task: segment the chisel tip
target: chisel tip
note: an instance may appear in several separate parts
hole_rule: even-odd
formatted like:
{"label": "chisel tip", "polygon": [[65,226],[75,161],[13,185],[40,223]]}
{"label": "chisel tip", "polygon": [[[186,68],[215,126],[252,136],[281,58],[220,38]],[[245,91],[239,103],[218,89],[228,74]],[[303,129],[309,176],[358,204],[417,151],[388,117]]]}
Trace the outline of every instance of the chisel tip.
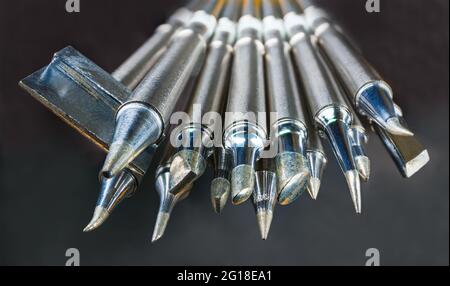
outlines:
{"label": "chisel tip", "polygon": [[100,206],[97,206],[94,211],[93,217],[92,218],[88,225],[84,228],[83,232],[88,232],[92,231],[96,229],[105,222],[109,215],[109,212],[104,208]]}
{"label": "chisel tip", "polygon": [[401,124],[400,120],[396,117],[392,117],[394,118],[389,118],[386,122],[386,128],[388,132],[395,135],[404,136],[412,136],[415,134]]}
{"label": "chisel tip", "polygon": [[345,177],[350,191],[355,210],[357,214],[361,214],[361,193],[360,184],[359,173],[355,170],[350,170],[345,173]]}
{"label": "chisel tip", "polygon": [[152,243],[156,242],[158,240],[162,237],[164,233],[170,217],[170,213],[164,212],[159,212],[157,218],[156,224],[155,224],[153,233],[152,238]]}
{"label": "chisel tip", "polygon": [[211,183],[211,200],[214,211],[218,214],[220,214],[225,206],[229,196],[230,190],[230,183],[227,179],[219,177],[214,179],[213,179]]}
{"label": "chisel tip", "polygon": [[175,154],[172,160],[170,167],[171,189],[181,188],[192,183],[203,174],[206,168],[206,162],[202,155],[195,151],[189,150],[182,150]]}

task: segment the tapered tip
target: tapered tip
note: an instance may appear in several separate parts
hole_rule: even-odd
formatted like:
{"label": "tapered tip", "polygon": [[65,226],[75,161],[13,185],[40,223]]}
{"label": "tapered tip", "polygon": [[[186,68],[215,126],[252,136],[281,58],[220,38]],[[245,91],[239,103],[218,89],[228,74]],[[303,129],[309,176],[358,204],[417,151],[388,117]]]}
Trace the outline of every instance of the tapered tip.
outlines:
{"label": "tapered tip", "polygon": [[308,190],[309,194],[313,200],[315,200],[317,199],[321,183],[320,179],[319,178],[311,177],[308,183]]}
{"label": "tapered tip", "polygon": [[370,176],[370,159],[366,156],[357,156],[355,159],[355,163],[359,173],[362,179],[366,182],[369,180]]}
{"label": "tapered tip", "polygon": [[211,201],[214,211],[218,214],[220,214],[225,206],[227,202],[230,192],[230,183],[227,179],[219,177],[214,179],[213,179],[211,183]]}
{"label": "tapered tip", "polygon": [[251,196],[254,188],[255,182],[255,171],[251,165],[239,165],[232,170],[231,181],[232,199],[232,203],[236,205],[242,204],[244,202]]}
{"label": "tapered tip", "polygon": [[256,216],[257,216],[258,227],[259,227],[261,238],[264,240],[266,240],[267,236],[266,235],[266,224],[267,218],[266,220],[267,212],[268,211],[263,210],[259,210],[261,211],[258,211]]}
{"label": "tapered tip", "polygon": [[88,232],[92,231],[96,229],[100,226],[105,222],[109,215],[109,212],[104,208],[100,206],[97,206],[94,211],[93,217],[92,218],[88,225],[84,228],[83,232]]}
{"label": "tapered tip", "polygon": [[345,177],[349,188],[352,199],[356,213],[359,214],[361,213],[361,192],[359,174],[356,170],[350,170],[345,173]]}
{"label": "tapered tip", "polygon": [[162,237],[164,233],[170,217],[170,213],[164,212],[159,212],[157,218],[156,224],[155,224],[153,233],[152,238],[152,243],[157,241],[158,240]]}
{"label": "tapered tip", "polygon": [[401,124],[400,120],[396,117],[391,117],[393,118],[389,118],[386,122],[386,130],[390,133],[395,135],[404,136],[414,136],[414,133],[412,132],[407,128]]}
{"label": "tapered tip", "polygon": [[273,213],[270,211],[268,211],[266,215],[266,218],[265,229],[264,233],[262,237],[263,240],[267,240],[269,234],[272,221],[273,217]]}
{"label": "tapered tip", "polygon": [[101,173],[108,178],[118,175],[124,168],[149,146],[158,140],[162,132],[162,122],[160,117],[153,109],[138,103],[129,103],[120,109],[116,118],[116,124],[112,142]]}
{"label": "tapered tip", "polygon": [[263,240],[267,240],[271,225],[273,217],[273,213],[269,210],[261,210],[257,212],[257,220],[260,232],[261,238]]}
{"label": "tapered tip", "polygon": [[109,151],[101,171],[101,175],[107,178],[112,178],[118,175],[121,171],[125,169],[130,162],[136,157],[135,154],[134,148],[131,147],[131,145],[125,142],[115,142],[110,145]]}

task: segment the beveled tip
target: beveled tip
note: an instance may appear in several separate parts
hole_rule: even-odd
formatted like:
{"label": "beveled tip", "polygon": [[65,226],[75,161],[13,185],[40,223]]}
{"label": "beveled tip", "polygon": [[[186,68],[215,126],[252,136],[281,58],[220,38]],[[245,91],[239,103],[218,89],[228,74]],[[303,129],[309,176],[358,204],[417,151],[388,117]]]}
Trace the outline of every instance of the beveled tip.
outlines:
{"label": "beveled tip", "polygon": [[301,196],[307,187],[308,180],[310,176],[309,170],[303,172],[299,173],[290,178],[288,182],[283,186],[279,193],[278,200],[280,205],[289,205]]}
{"label": "beveled tip", "polygon": [[213,179],[211,183],[211,201],[214,211],[218,214],[220,214],[225,206],[227,202],[230,192],[230,183],[227,179],[219,177],[214,179]]}
{"label": "beveled tip", "polygon": [[255,172],[252,166],[248,165],[239,165],[232,170],[231,181],[232,202],[235,206],[241,204],[247,200],[252,195],[255,184]]}
{"label": "beveled tip", "polygon": [[389,118],[386,122],[386,130],[390,133],[395,135],[404,136],[414,136],[414,133],[412,132],[407,128],[401,124],[400,120],[396,117],[391,117],[393,118]]}
{"label": "beveled tip", "polygon": [[181,188],[182,186],[191,184],[203,174],[206,168],[206,162],[202,155],[195,151],[189,150],[181,150],[175,154],[172,160],[170,167],[171,189]]}
{"label": "beveled tip", "polygon": [[345,173],[345,176],[350,192],[354,206],[355,210],[357,214],[361,214],[361,192],[359,175],[358,171],[354,170],[350,170]]}
{"label": "beveled tip", "polygon": [[315,200],[317,199],[321,183],[320,179],[319,178],[311,177],[308,183],[308,192],[312,199]]}
{"label": "beveled tip", "polygon": [[366,156],[357,156],[355,159],[355,163],[358,170],[359,174],[364,181],[366,182],[369,180],[370,176],[370,159]]}
{"label": "beveled tip", "polygon": [[153,243],[160,239],[163,235],[167,226],[170,217],[170,213],[163,212],[159,212],[157,218],[156,224],[155,224],[153,233],[152,238],[152,243]]}
{"label": "beveled tip", "polygon": [[281,205],[287,205],[295,201],[305,190],[310,176],[310,172],[307,159],[303,157],[300,153],[294,152],[284,152],[277,155],[275,160],[276,164],[277,183],[279,196],[278,195],[278,200]]}
{"label": "beveled tip", "polygon": [[84,228],[83,232],[88,232],[92,231],[96,229],[104,223],[109,216],[109,214],[108,210],[100,206],[96,206],[93,216],[91,220],[88,225]]}

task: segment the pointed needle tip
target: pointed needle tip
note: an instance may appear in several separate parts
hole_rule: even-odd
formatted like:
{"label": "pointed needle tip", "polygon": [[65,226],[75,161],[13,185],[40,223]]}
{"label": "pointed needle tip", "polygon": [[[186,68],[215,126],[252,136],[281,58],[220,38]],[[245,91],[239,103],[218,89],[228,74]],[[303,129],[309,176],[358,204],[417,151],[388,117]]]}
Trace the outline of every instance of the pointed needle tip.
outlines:
{"label": "pointed needle tip", "polygon": [[355,209],[356,213],[359,214],[361,213],[361,192],[359,174],[356,170],[350,170],[345,173],[345,175],[352,199]]}

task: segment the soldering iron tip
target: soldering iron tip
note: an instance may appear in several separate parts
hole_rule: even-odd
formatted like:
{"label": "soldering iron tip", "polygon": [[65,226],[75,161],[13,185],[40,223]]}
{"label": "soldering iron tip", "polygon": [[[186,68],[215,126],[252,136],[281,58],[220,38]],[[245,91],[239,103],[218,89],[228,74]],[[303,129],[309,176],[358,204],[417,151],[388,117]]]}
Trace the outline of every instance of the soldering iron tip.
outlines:
{"label": "soldering iron tip", "polygon": [[307,189],[312,199],[315,200],[317,199],[321,183],[320,179],[319,178],[311,177],[308,183],[308,189]]}
{"label": "soldering iron tip", "polygon": [[261,238],[264,240],[266,240],[267,236],[266,235],[266,224],[267,218],[266,220],[267,212],[268,211],[263,210],[259,210],[261,211],[258,211],[256,216],[257,216],[258,227],[259,227]]}
{"label": "soldering iron tip", "polygon": [[350,170],[345,173],[345,177],[349,188],[356,213],[359,214],[361,213],[361,192],[359,174],[356,170]]}
{"label": "soldering iron tip", "polygon": [[160,138],[162,128],[160,119],[156,112],[149,108],[141,104],[135,103],[129,103],[119,110],[116,120],[116,124],[112,142],[102,170],[102,174],[107,177],[115,176],[146,149]]}
{"label": "soldering iron tip", "polygon": [[172,160],[170,167],[171,189],[182,188],[185,186],[190,184],[203,174],[206,168],[206,162],[202,155],[196,151],[188,150],[182,150],[175,154]]}
{"label": "soldering iron tip", "polygon": [[160,239],[163,235],[167,225],[170,217],[170,213],[164,212],[159,212],[157,218],[156,225],[155,223],[152,239],[152,243],[155,242]]}
{"label": "soldering iron tip", "polygon": [[366,156],[359,156],[355,158],[355,163],[359,173],[362,179],[366,182],[369,180],[370,176],[370,159]]}
{"label": "soldering iron tip", "polygon": [[83,232],[89,232],[96,229],[105,222],[109,215],[109,214],[108,210],[100,206],[97,206],[94,211],[93,217],[92,218],[88,225],[84,228]]}
{"label": "soldering iron tip", "polygon": [[229,196],[230,190],[230,183],[227,179],[219,177],[214,179],[213,179],[211,183],[211,201],[214,211],[219,214],[221,213],[223,209],[227,202]]}
{"label": "soldering iron tip", "polygon": [[251,165],[239,165],[232,170],[231,181],[232,200],[233,204],[238,205],[246,201],[252,194],[254,188],[255,182],[255,171]]}
{"label": "soldering iron tip", "polygon": [[415,134],[401,124],[400,120],[396,117],[391,117],[393,118],[389,118],[386,122],[386,128],[388,132],[395,135],[404,136],[412,136]]}

